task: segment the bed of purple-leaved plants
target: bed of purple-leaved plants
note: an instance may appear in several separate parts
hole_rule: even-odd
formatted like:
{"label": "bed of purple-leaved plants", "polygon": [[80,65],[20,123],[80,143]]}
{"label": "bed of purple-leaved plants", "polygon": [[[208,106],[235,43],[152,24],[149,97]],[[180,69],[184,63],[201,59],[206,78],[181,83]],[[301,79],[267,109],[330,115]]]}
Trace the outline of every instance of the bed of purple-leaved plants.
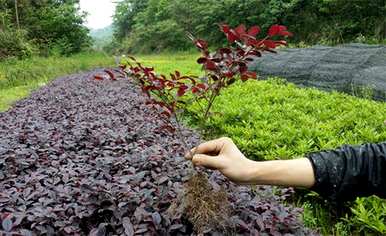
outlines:
{"label": "bed of purple-leaved plants", "polygon": [[[170,215],[170,207],[184,188],[184,184],[190,176],[188,163],[183,158],[185,148],[179,136],[160,129],[162,120],[153,118],[158,114],[145,104],[145,98],[134,84],[126,80],[110,81],[106,78],[102,81],[95,80],[93,76],[101,71],[92,71],[88,73],[60,78],[35,92],[28,98],[18,102],[9,111],[0,113],[0,235],[195,235],[192,224],[185,218],[182,211]],[[301,221],[301,209],[283,204],[282,200],[291,195],[291,189],[282,189],[277,196],[271,187],[256,187],[239,186],[227,181],[220,173],[206,170],[206,173],[214,188],[225,187],[231,204],[232,210],[230,220],[234,227],[227,232],[237,235],[310,235],[312,232],[304,227]],[[200,137],[194,132],[185,128],[181,131],[188,145],[194,146],[200,142]],[[227,234],[216,229],[208,229],[206,235],[220,235]]]}

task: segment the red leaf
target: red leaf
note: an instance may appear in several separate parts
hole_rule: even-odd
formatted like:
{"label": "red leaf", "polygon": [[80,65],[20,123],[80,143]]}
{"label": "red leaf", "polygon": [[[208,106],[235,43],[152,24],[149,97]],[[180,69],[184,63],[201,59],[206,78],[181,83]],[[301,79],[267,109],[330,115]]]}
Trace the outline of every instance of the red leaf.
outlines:
{"label": "red leaf", "polygon": [[109,70],[105,69],[104,72],[105,72],[109,75],[112,80],[116,80],[116,78],[113,72]]}
{"label": "red leaf", "polygon": [[227,34],[230,32],[230,27],[226,24],[222,24],[221,26],[220,24],[221,31]]}
{"label": "red leaf", "polygon": [[159,90],[157,87],[153,86],[145,86],[144,85],[143,90],[147,92],[147,91],[152,90]]}
{"label": "red leaf", "polygon": [[247,73],[249,77],[253,79],[257,79],[257,73],[255,72],[248,71]]}
{"label": "red leaf", "polygon": [[[172,126],[167,124],[162,126],[161,125],[160,129],[171,133],[173,133],[177,130]],[[167,117],[171,117],[170,116],[167,112]]]}
{"label": "red leaf", "polygon": [[271,37],[278,35],[283,36],[292,36],[292,33],[291,33],[287,31],[287,27],[286,26],[278,25],[275,25],[271,26],[268,32],[268,35]]}
{"label": "red leaf", "polygon": [[148,73],[153,72],[154,71],[154,67],[146,67],[143,69],[145,74]]}
{"label": "red leaf", "polygon": [[207,50],[208,44],[205,40],[200,39],[196,39],[198,40],[195,40],[194,44],[195,44],[197,48],[205,50],[206,48]]}
{"label": "red leaf", "polygon": [[261,57],[262,56],[260,52],[257,50],[252,50],[248,52],[247,55],[253,55],[259,57]]}
{"label": "red leaf", "polygon": [[288,43],[284,40],[279,40],[281,41],[275,41],[275,44],[283,45],[286,46],[287,44]]}
{"label": "red leaf", "polygon": [[232,31],[234,30],[231,30],[227,35],[227,41],[228,39],[229,43],[233,43],[240,38]]}
{"label": "red leaf", "polygon": [[174,88],[174,83],[172,81],[168,81],[164,84],[169,88]]}
{"label": "red leaf", "polygon": [[170,76],[172,79],[172,80],[176,80],[176,76],[175,75],[171,73]]}
{"label": "red leaf", "polygon": [[237,55],[241,57],[243,57],[245,54],[245,50],[244,50],[240,48],[238,48],[237,51]]}
{"label": "red leaf", "polygon": [[260,27],[258,26],[252,26],[248,31],[248,35],[254,37],[260,33]]}
{"label": "red leaf", "polygon": [[222,57],[217,57],[215,58],[211,58],[210,60],[216,63],[220,63],[223,59]]}
{"label": "red leaf", "polygon": [[282,25],[279,25],[279,32],[286,31],[287,31],[287,27]]}
{"label": "red leaf", "polygon": [[202,83],[198,84],[195,86],[197,87],[204,90],[206,89],[206,85]]}
{"label": "red leaf", "polygon": [[283,36],[289,36],[290,37],[294,35],[290,32],[288,31],[282,31],[278,33],[280,34],[278,35]]}
{"label": "red leaf", "polygon": [[131,69],[131,72],[134,74],[136,74],[140,72],[140,68],[136,67],[135,67]]}
{"label": "red leaf", "polygon": [[199,89],[196,87],[192,87],[191,91],[193,92],[191,93],[195,93],[194,94],[199,92]]}
{"label": "red leaf", "polygon": [[165,111],[160,114],[163,115],[169,118],[171,117],[171,115],[170,111]]}
{"label": "red leaf", "polygon": [[242,75],[244,73],[247,72],[248,68],[246,64],[247,63],[241,62],[237,63],[239,64],[239,70]]}
{"label": "red leaf", "polygon": [[253,79],[257,79],[257,75],[256,72],[246,71],[248,72],[243,73],[241,77],[241,80],[244,81],[245,81],[251,78]]}
{"label": "red leaf", "polygon": [[268,35],[271,37],[278,35],[278,34],[280,31],[280,26],[276,24],[277,25],[273,25],[269,28],[268,33]]}
{"label": "red leaf", "polygon": [[246,29],[245,25],[242,24],[238,26],[235,30],[236,33],[240,36],[244,35],[245,33],[246,35]]}
{"label": "red leaf", "polygon": [[188,89],[188,86],[184,85],[183,85],[181,86],[180,86],[177,92],[177,96],[179,97],[184,95],[185,94],[187,89]]}
{"label": "red leaf", "polygon": [[207,60],[207,62],[205,64],[205,68],[208,70],[216,70],[217,68],[216,64],[212,61],[211,60]]}
{"label": "red leaf", "polygon": [[251,46],[259,44],[258,43],[258,41],[256,39],[248,38],[244,41],[246,41],[247,46]]}
{"label": "red leaf", "polygon": [[263,44],[267,47],[270,48],[276,48],[276,45],[274,41],[270,40],[264,40]]}
{"label": "red leaf", "polygon": [[219,53],[224,54],[231,54],[232,52],[233,51],[229,48],[221,48],[217,51],[219,51]]}
{"label": "red leaf", "polygon": [[200,57],[197,61],[198,64],[204,64],[208,59],[204,57]]}
{"label": "red leaf", "polygon": [[227,72],[223,74],[228,78],[232,78],[234,75],[234,73],[230,71]]}
{"label": "red leaf", "polygon": [[94,78],[94,79],[99,80],[104,80],[104,78],[103,77],[99,75],[95,75]]}

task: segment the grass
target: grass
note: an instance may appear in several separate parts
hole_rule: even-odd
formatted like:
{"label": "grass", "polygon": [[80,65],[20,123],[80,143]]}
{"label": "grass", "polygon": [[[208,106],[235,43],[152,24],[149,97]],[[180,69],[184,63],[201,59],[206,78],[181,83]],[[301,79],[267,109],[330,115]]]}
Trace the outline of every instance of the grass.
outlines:
{"label": "grass", "polygon": [[155,68],[158,73],[168,75],[178,69],[182,74],[195,75],[201,75],[201,67],[194,62],[199,58],[200,54],[199,53],[191,52],[180,52],[178,53],[166,53],[154,55],[134,55],[138,61],[142,62],[145,65],[151,66]]}
{"label": "grass", "polygon": [[55,78],[77,72],[88,70],[93,68],[110,66],[114,64],[112,57],[109,57],[99,53],[84,53],[68,57],[59,57],[41,58],[37,57],[24,60],[11,60],[0,62],[0,111],[5,111],[16,101],[29,95],[31,91],[45,85],[50,81]]}
{"label": "grass", "polygon": [[[214,104],[214,115],[206,127],[206,139],[225,135],[233,138],[240,149],[250,158],[259,160],[296,158],[310,152],[335,148],[344,144],[357,144],[369,142],[381,142],[386,140],[386,127],[383,122],[386,118],[386,103],[377,102],[336,92],[325,92],[309,88],[299,88],[292,84],[279,79],[273,79],[266,81],[250,81],[246,83],[236,83],[224,92]],[[376,198],[360,198],[349,206],[353,209],[345,216],[336,220],[331,214],[325,204],[321,203],[313,193],[309,193],[306,200],[302,200],[297,204],[305,209],[303,216],[304,221],[307,226],[318,229],[323,235],[350,235],[359,233],[372,234],[384,234],[386,211],[383,207],[386,201]],[[177,69],[183,72],[197,74],[201,73],[200,68],[195,61],[199,54],[176,54],[167,54],[165,55],[137,55],[136,57],[147,66],[154,66],[157,72],[166,74]],[[186,119],[190,125],[195,126],[194,112],[197,108],[190,106],[190,115]],[[375,206],[383,206],[378,208],[374,211]]]}

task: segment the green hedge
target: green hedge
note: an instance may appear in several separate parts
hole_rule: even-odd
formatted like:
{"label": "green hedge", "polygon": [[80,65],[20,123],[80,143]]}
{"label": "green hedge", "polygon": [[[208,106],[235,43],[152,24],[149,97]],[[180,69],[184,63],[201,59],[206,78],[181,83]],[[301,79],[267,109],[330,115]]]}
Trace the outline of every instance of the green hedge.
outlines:
{"label": "green hedge", "polygon": [[[215,103],[213,111],[214,115],[207,125],[206,130],[206,138],[208,139],[220,136],[227,136],[233,139],[238,146],[247,157],[257,160],[288,159],[299,157],[310,152],[335,148],[345,144],[358,144],[370,142],[382,142],[386,140],[386,103],[377,102],[359,98],[335,92],[330,93],[308,88],[299,88],[292,84],[288,84],[282,80],[276,79],[265,81],[249,81],[245,83],[237,83],[224,91]],[[323,234],[351,235],[359,232],[381,234],[386,234],[386,201],[375,198],[361,198],[351,205],[353,212],[336,222],[327,218],[331,215],[327,210],[314,202],[302,202],[308,213],[305,222],[308,226],[320,229]],[[192,116],[188,116],[188,121],[192,126],[196,124]],[[190,110],[193,114],[196,108],[192,106]],[[336,226],[330,225],[331,221]]]}
{"label": "green hedge", "polygon": [[335,148],[344,144],[359,144],[369,142],[381,142],[386,140],[386,127],[384,123],[386,119],[386,104],[350,96],[339,93],[328,93],[313,89],[298,88],[292,84],[288,84],[278,79],[266,81],[250,81],[243,84],[239,83],[224,91],[215,103],[213,111],[216,115],[210,120],[207,128],[211,130],[212,134],[230,136],[244,153],[250,158],[258,160],[285,159],[301,156],[307,153],[324,149]]}

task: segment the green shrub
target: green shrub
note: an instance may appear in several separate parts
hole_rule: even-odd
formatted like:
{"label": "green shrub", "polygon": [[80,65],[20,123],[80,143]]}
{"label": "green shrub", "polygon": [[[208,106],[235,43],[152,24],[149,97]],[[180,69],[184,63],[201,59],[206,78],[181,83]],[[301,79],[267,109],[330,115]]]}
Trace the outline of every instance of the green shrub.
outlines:
{"label": "green shrub", "polygon": [[166,20],[160,21],[148,26],[139,26],[134,30],[129,38],[123,41],[123,46],[121,51],[131,52],[140,52],[144,53],[164,51],[172,50],[185,50],[191,48],[191,44],[189,40],[187,40],[186,33],[174,20]]}
{"label": "green shrub", "polygon": [[338,93],[328,93],[309,88],[301,89],[292,84],[286,84],[278,79],[268,81],[250,81],[243,89],[239,83],[223,93],[215,104],[214,111],[222,115],[214,116],[209,123],[210,133],[218,135],[226,135],[233,138],[242,151],[250,158],[258,160],[286,159],[301,156],[307,153],[324,149],[335,148],[344,144],[359,144],[367,142],[380,142],[386,140],[386,127],[383,122],[385,118],[386,104],[364,99],[359,99],[351,96]]}
{"label": "green shrub", "polygon": [[14,31],[6,29],[7,30],[0,30],[0,60],[3,59],[10,57],[15,57],[20,59],[23,58],[30,57],[36,50],[36,49],[33,44],[26,39],[26,32],[24,31]]}
{"label": "green shrub", "polygon": [[[233,139],[238,146],[247,157],[257,160],[287,159],[303,156],[307,153],[327,149],[332,149],[345,144],[358,144],[370,142],[382,142],[386,140],[386,127],[383,122],[386,118],[386,103],[378,102],[355,97],[335,92],[330,93],[308,88],[299,88],[292,84],[288,84],[282,80],[273,79],[266,81],[249,81],[244,85],[237,83],[224,92],[215,103],[213,110],[217,114],[210,119],[206,132],[206,139],[221,136],[227,136]],[[302,203],[305,210],[305,223],[310,227],[319,228],[322,233],[328,235],[351,235],[355,232],[385,234],[386,224],[385,220],[386,210],[386,201],[376,198],[360,198],[351,206],[352,213],[348,212],[344,221],[340,220],[328,219],[330,212],[323,206],[316,204],[313,199]],[[186,119],[191,125],[195,126],[194,117],[195,107],[191,107],[190,114]],[[345,224],[346,220],[350,224]]]}
{"label": "green shrub", "polygon": [[380,199],[376,197],[372,197],[368,198],[358,198],[355,203],[356,203],[351,209],[354,216],[348,217],[344,219],[350,227],[355,228],[359,232],[368,234],[372,233],[373,234],[379,234],[386,235],[386,201]]}

